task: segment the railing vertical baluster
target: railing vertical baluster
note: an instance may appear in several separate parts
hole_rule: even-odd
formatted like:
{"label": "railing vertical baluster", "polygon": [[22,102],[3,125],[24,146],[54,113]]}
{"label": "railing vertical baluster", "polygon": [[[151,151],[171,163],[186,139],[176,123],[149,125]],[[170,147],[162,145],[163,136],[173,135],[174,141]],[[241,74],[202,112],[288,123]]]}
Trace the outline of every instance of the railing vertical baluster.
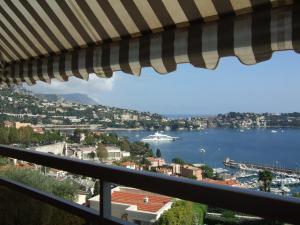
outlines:
{"label": "railing vertical baluster", "polygon": [[100,181],[100,217],[103,218],[110,219],[111,217],[111,186],[112,184],[108,182],[101,180]]}

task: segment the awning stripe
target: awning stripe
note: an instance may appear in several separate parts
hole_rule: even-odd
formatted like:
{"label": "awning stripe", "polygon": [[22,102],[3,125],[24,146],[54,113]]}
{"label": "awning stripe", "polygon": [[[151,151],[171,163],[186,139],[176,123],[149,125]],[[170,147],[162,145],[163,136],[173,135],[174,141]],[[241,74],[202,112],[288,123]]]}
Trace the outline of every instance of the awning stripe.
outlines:
{"label": "awning stripe", "polygon": [[219,22],[218,23],[218,46],[220,58],[221,57],[234,55],[234,17],[228,17],[217,21]]}
{"label": "awning stripe", "polygon": [[38,52],[41,54],[47,54],[47,52],[51,52],[51,48],[49,46],[45,41],[34,28],[28,21],[24,15],[24,14],[20,12],[18,8],[15,6],[13,2],[7,0],[3,0],[5,1],[2,1],[2,6],[6,7],[7,10],[10,10],[10,14],[12,18],[12,19],[17,22],[15,23],[19,28],[19,29],[23,30],[27,37],[31,40],[29,43],[31,42],[30,46],[31,48],[33,44],[34,45],[38,48]]}
{"label": "awning stripe", "polygon": [[2,56],[1,63],[3,64],[3,68],[0,68],[4,70],[4,62],[10,60],[8,61],[12,61],[14,60],[13,57],[11,57],[9,53],[8,53],[4,47],[3,43],[2,43],[0,39],[0,53]]}
{"label": "awning stripe", "polygon": [[178,27],[185,25],[190,22],[186,22],[189,21],[186,16],[183,10],[182,9],[181,5],[176,1],[164,0],[163,3],[164,4],[166,9],[168,13],[172,19],[173,23],[177,24]]}
{"label": "awning stripe", "polygon": [[95,40],[92,39],[90,35],[83,26],[78,18],[73,12],[73,11],[69,6],[68,2],[67,1],[55,0],[58,5],[61,9],[62,11],[68,19],[68,20],[77,31],[85,43],[93,43]]}
{"label": "awning stripe", "polygon": [[[16,47],[17,48],[21,49],[21,50],[25,56],[24,58],[27,58],[32,56],[27,49],[23,46],[19,40],[22,38],[17,34],[16,30],[14,33],[9,30],[2,22],[6,21],[4,20],[6,19],[2,17],[2,20],[0,23],[0,33],[4,34],[5,35],[4,33],[6,33],[6,35],[10,38],[6,38],[8,39],[6,40],[11,39],[13,44],[14,42]],[[0,15],[1,17],[1,13]]]}
{"label": "awning stripe", "polygon": [[[113,73],[113,71],[110,65],[110,54],[111,50],[110,45],[104,45],[101,50],[102,54],[101,59],[101,63],[103,68],[104,76],[111,77]],[[120,48],[119,46],[119,50],[120,52]],[[120,56],[120,53],[119,54]]]}
{"label": "awning stripe", "polygon": [[213,22],[213,23],[204,24],[202,28],[202,54],[205,64],[205,68],[212,69],[216,68],[219,59],[218,46],[218,26],[217,22]]}
{"label": "awning stripe", "polygon": [[151,39],[149,34],[148,36],[144,36],[140,38],[140,44],[139,53],[140,51],[139,57],[140,63],[142,67],[149,67],[151,66],[150,57],[150,53]]}
{"label": "awning stripe", "polygon": [[129,50],[130,52],[129,46],[129,42],[125,40],[123,41],[121,41],[119,47],[120,45],[119,58],[119,62],[121,70],[126,73],[132,74],[132,71],[129,65]]}
{"label": "awning stripe", "polygon": [[218,18],[218,14],[212,1],[210,0],[204,0],[200,1],[195,1],[195,2],[200,13],[201,14],[204,21],[210,21],[210,20]]}
{"label": "awning stripe", "polygon": [[189,28],[188,33],[188,54],[189,60],[192,65],[196,67],[200,67],[205,68],[205,64],[204,59],[202,53],[202,41],[198,41],[202,39],[203,28],[201,24],[197,24],[192,27]]}
{"label": "awning stripe", "polygon": [[[30,13],[27,9],[28,7],[30,10],[30,5],[26,4],[26,1],[14,1],[14,7],[18,8],[19,11],[22,12],[23,16],[26,21],[26,26],[30,25],[30,29],[31,33],[33,29],[34,32],[33,35],[37,35],[42,37],[38,40],[39,42],[41,38],[44,42],[43,45],[45,49],[49,52],[54,51],[54,52],[58,52],[64,47],[61,45],[59,45],[59,41],[57,44],[54,39],[54,42],[49,36],[49,34],[44,31],[43,27],[47,28],[47,25],[41,23],[42,21],[37,18],[34,18],[33,15],[35,11],[33,9]],[[23,4],[25,4],[26,8]]]}
{"label": "awning stripe", "polygon": [[97,0],[98,3],[103,10],[106,16],[112,24],[114,28],[118,33],[119,36],[122,37],[127,37],[130,35],[129,33],[123,24],[118,16],[117,12],[114,11],[114,10],[108,1]]}
{"label": "awning stripe", "polygon": [[294,6],[292,12],[293,10],[292,21],[292,30],[293,28],[292,35],[292,40],[293,48],[296,52],[300,53],[300,27],[299,18],[300,8],[300,4]]}
{"label": "awning stripe", "polygon": [[273,17],[282,17],[282,19],[280,19],[272,18],[271,23],[271,45],[272,51],[277,51],[283,49],[291,49],[293,48],[292,43],[292,36],[291,38],[292,32],[292,22],[291,24],[292,16],[290,15],[286,16],[285,13],[287,13],[291,14],[292,12],[291,11],[287,12],[282,11],[278,12],[274,12],[270,15]]}
{"label": "awning stripe", "polygon": [[92,25],[98,34],[102,34],[101,35],[102,40],[111,41],[111,38],[104,28],[95,15],[90,7],[86,1],[78,0],[76,0],[77,4],[81,9],[85,16],[89,21]]}
{"label": "awning stripe", "polygon": [[242,16],[238,19],[240,20],[235,21],[234,30],[234,53],[239,59],[242,63],[247,64],[255,64],[256,62],[252,46],[252,17],[246,16]]}
{"label": "awning stripe", "polygon": [[46,13],[41,7],[37,1],[20,1],[23,5],[32,16],[42,28],[52,41],[61,49],[67,49],[72,48],[72,45],[67,41],[65,37],[56,26]]}
{"label": "awning stripe", "polygon": [[[131,17],[126,9],[123,4],[122,1],[108,0],[108,1],[114,12],[116,12],[121,24],[123,24],[128,33],[130,33],[132,37],[140,36],[140,32],[133,19],[134,17],[133,18]],[[136,18],[135,20],[137,20]]]}
{"label": "awning stripe", "polygon": [[[287,6],[271,8],[281,2],[285,5],[294,2],[273,0],[261,1],[250,0],[243,2],[233,0],[225,2],[208,0],[198,1],[189,0],[185,2],[175,0],[151,1],[142,0],[138,1],[132,1],[128,4],[123,0],[112,0],[108,1],[90,0],[83,3],[79,0],[62,1],[54,0],[30,2],[17,2],[6,0],[0,3],[0,12],[4,19],[0,21],[0,49],[5,66],[5,70],[0,70],[0,82],[10,85],[25,82],[33,85],[37,81],[49,82],[54,78],[65,82],[71,75],[83,79],[88,79],[88,74],[93,73],[103,77],[111,77],[113,72],[121,70],[126,73],[139,75],[142,67],[151,67],[160,73],[168,73],[174,71],[178,63],[190,63],[197,67],[213,69],[217,66],[220,57],[231,56],[237,56],[243,64],[254,64],[269,59],[274,51],[293,49],[300,53],[300,13],[299,3]],[[32,19],[37,21],[29,23]],[[174,7],[170,8],[173,2]],[[148,12],[143,11],[144,7]]]}
{"label": "awning stripe", "polygon": [[[74,16],[76,18],[75,23],[77,25],[78,21],[81,25],[82,29],[84,29],[85,30],[87,35],[91,38],[93,42],[98,43],[96,42],[102,41],[102,34],[97,31],[97,27],[95,27],[91,22],[90,24],[89,15],[86,15],[82,9],[78,4],[73,1],[68,1],[67,4],[69,6],[70,10],[71,13],[72,11],[72,16]],[[78,16],[78,20],[77,18]]]}
{"label": "awning stripe", "polygon": [[[30,39],[21,28],[17,25],[17,21],[16,21],[9,16],[11,15],[9,11],[9,9],[7,13],[1,5],[1,0],[0,3],[0,12],[2,15],[3,19],[6,19],[13,28],[12,33],[14,33],[14,29],[16,34],[16,35],[20,35],[22,37],[33,53],[33,55],[39,55],[43,54],[39,50],[33,43]],[[2,3],[4,3],[3,1]],[[9,30],[9,27],[8,28]]]}
{"label": "awning stripe", "polygon": [[[48,17],[48,18],[44,16],[43,18],[48,20],[49,17],[50,21],[53,21],[53,24],[55,24],[56,29],[60,31],[61,32],[58,32],[64,36],[64,39],[66,39],[72,47],[77,46],[78,46],[79,42],[78,44],[76,41],[61,21],[62,18],[58,18],[56,14],[57,12],[55,13],[47,3],[45,0],[37,0],[37,2],[42,10],[41,11],[45,13]],[[55,29],[54,31],[53,28],[49,26],[49,30],[50,29],[56,34],[58,33]],[[60,39],[61,41],[61,38]]]}
{"label": "awning stripe", "polygon": [[271,23],[271,16],[270,9],[266,11],[255,13],[252,17],[252,45],[253,50],[256,60],[256,62],[259,62],[264,61],[270,58],[271,58],[272,53],[271,48],[271,31],[270,27]]}
{"label": "awning stripe", "polygon": [[174,21],[173,21],[166,8],[162,1],[149,1],[149,3],[152,9],[156,15],[163,27],[168,27],[172,26],[175,27]]}
{"label": "awning stripe", "polygon": [[138,29],[141,34],[147,34],[151,30],[143,16],[140,11],[137,7],[137,6],[133,1],[121,0],[121,2],[126,9],[128,13],[133,20],[134,17],[134,21]]}
{"label": "awning stripe", "polygon": [[139,47],[140,41],[139,39],[135,39],[135,41],[132,41],[128,44],[130,44],[129,49],[129,65],[131,69],[133,75],[139,75],[141,71],[141,67],[139,59]]}
{"label": "awning stripe", "polygon": [[157,35],[150,39],[150,62],[153,69],[159,73],[163,74],[168,72],[167,69],[164,64],[163,60],[166,60],[162,58],[162,37],[161,35]]}
{"label": "awning stripe", "polygon": [[162,36],[162,57],[164,65],[167,71],[172,71],[176,70],[176,63],[175,58],[174,51],[175,35],[174,30],[169,30],[165,32],[164,32]]}
{"label": "awning stripe", "polygon": [[234,13],[233,7],[232,6],[230,2],[231,1],[224,1],[214,0],[212,1],[218,14],[221,15],[226,15],[230,13]]}
{"label": "awning stripe", "polygon": [[179,3],[182,9],[185,14],[185,16],[189,19],[187,20],[192,22],[196,20],[201,20],[202,18],[202,17],[198,9],[197,8],[196,3],[192,0],[187,0],[183,1],[179,1]]}
{"label": "awning stripe", "polygon": [[[137,7],[143,17],[147,23],[148,26],[152,32],[156,32],[164,30],[163,29],[163,27],[153,10],[148,1],[146,0],[133,0],[133,1]],[[142,29],[142,31],[144,30],[146,29]]]}
{"label": "awning stripe", "polygon": [[189,61],[188,54],[188,47],[187,43],[189,42],[185,41],[188,39],[188,32],[186,31],[175,30],[175,40],[176,45],[174,45],[174,55],[175,63],[178,64],[183,63]]}
{"label": "awning stripe", "polygon": [[[18,51],[18,47],[16,50],[13,46],[14,43],[10,42],[8,42],[6,38],[3,35],[2,37],[1,31],[2,31],[0,28],[0,39],[2,43],[1,45],[5,48],[6,48],[6,50],[10,52],[10,56],[15,59],[17,60],[18,58],[22,58],[21,54]],[[6,34],[4,33],[3,33],[4,35]]]}

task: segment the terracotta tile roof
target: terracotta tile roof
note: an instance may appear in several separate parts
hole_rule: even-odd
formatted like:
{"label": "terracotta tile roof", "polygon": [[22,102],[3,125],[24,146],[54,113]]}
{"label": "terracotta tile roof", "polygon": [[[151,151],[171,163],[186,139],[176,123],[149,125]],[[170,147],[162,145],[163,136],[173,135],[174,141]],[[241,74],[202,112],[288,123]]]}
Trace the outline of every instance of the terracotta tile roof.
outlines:
{"label": "terracotta tile roof", "polygon": [[215,180],[206,178],[206,179],[201,180],[205,182],[212,183],[221,185],[234,186],[240,186],[240,183],[238,181],[234,180]]}
{"label": "terracotta tile roof", "polygon": [[[164,196],[160,195],[154,195],[150,193],[149,194],[139,194],[126,192],[120,191],[116,191],[112,193],[112,202],[126,204],[132,205],[136,205],[138,210],[150,212],[156,212],[162,208],[165,204],[171,201],[171,198],[169,197]],[[148,197],[149,200],[148,203],[145,203],[144,200],[145,197]]]}
{"label": "terracotta tile roof", "polygon": [[24,163],[17,163],[15,166],[16,168],[21,169],[34,169],[35,168],[32,164]]}
{"label": "terracotta tile roof", "polygon": [[126,162],[122,162],[121,165],[124,166],[133,166],[137,165],[133,162],[127,161]]}

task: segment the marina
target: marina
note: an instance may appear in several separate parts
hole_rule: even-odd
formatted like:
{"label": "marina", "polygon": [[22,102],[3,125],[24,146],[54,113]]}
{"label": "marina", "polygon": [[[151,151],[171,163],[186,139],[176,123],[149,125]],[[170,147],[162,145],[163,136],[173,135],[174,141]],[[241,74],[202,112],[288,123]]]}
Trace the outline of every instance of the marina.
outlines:
{"label": "marina", "polygon": [[235,172],[231,175],[240,182],[242,187],[255,190],[259,190],[260,186],[258,179],[258,175],[259,171],[267,170],[272,172],[273,178],[271,185],[270,192],[275,194],[286,195],[291,195],[293,192],[291,187],[296,187],[300,185],[300,174],[298,169],[294,169],[277,167],[268,165],[257,164],[253,163],[247,163],[235,161],[228,158],[224,159],[224,166],[227,167],[233,168]]}
{"label": "marina", "polygon": [[283,175],[291,177],[299,177],[300,179],[300,170],[298,169],[286,168],[268,165],[259,164],[242,162],[235,161],[228,158],[227,157],[224,161],[224,165],[228,167],[230,167],[247,171],[253,171],[257,172],[262,170],[266,170],[270,171],[275,174],[279,175]]}
{"label": "marina", "polygon": [[[291,192],[283,192],[287,195],[300,192],[300,185],[299,181],[300,177],[300,150],[299,152],[300,141],[299,137],[300,133],[300,129],[291,129],[285,128],[284,132],[272,133],[270,129],[244,129],[244,133],[237,129],[206,129],[199,131],[165,131],[163,134],[173,137],[179,137],[179,141],[156,141],[148,142],[153,150],[159,148],[163,157],[167,163],[172,163],[172,158],[179,158],[198,167],[205,164],[211,166],[216,174],[223,179],[235,179],[240,183],[242,187],[255,190],[259,190],[258,174],[259,170],[268,169],[273,168],[273,182],[271,185],[273,193],[282,193],[280,190],[282,185],[289,188]],[[118,135],[127,137],[132,141],[139,141],[143,138],[155,133],[151,131],[117,131]],[[226,158],[232,159],[230,168],[223,163]],[[243,164],[238,166],[232,162]]]}

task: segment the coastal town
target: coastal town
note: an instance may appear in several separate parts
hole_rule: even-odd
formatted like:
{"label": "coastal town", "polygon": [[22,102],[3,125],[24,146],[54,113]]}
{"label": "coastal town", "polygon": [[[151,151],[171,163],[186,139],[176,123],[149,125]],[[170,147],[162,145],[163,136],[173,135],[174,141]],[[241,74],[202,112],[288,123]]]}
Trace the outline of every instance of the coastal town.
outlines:
{"label": "coastal town", "polygon": [[[158,132],[139,141],[130,142],[127,137],[119,136],[112,131],[119,130],[135,130],[166,131],[175,130],[179,131],[200,130],[211,128],[237,128],[243,133],[244,129],[257,128],[268,128],[277,129],[287,127],[298,127],[300,123],[300,113],[277,114],[230,113],[213,116],[204,116],[172,119],[162,115],[138,111],[69,101],[56,96],[51,98],[29,92],[22,88],[14,88],[12,89],[1,89],[0,102],[1,113],[0,118],[0,143],[4,144],[27,149],[27,150],[56,155],[98,164],[104,164],[122,167],[127,169],[162,174],[166,176],[178,177],[195,181],[254,190],[264,190],[281,195],[297,195],[297,193],[292,193],[289,187],[300,184],[300,176],[298,172],[288,173],[268,167],[254,168],[249,164],[236,162],[230,159],[224,159],[224,167],[214,168],[206,164],[192,164],[179,158],[173,158],[171,162],[166,162],[160,148],[152,149],[147,140],[154,138],[176,141],[178,137],[171,137]],[[130,187],[116,185],[111,189],[112,215],[122,220],[144,225],[155,224],[160,225],[175,207],[187,207],[188,202]],[[68,182],[77,187],[73,199],[76,203],[99,211],[99,180],[69,173],[65,171],[54,169],[15,159],[0,158],[0,173],[10,169],[35,171],[60,183]],[[207,220],[212,221],[222,216],[226,211],[207,206],[191,203],[193,207],[198,209],[190,217],[197,215],[197,224],[202,224]],[[262,218],[240,215],[237,211],[231,214],[231,219],[251,221],[260,221]],[[261,175],[269,176],[267,185]],[[205,149],[200,150],[205,154]]]}
{"label": "coastal town", "polygon": [[34,127],[38,127],[48,130],[69,130],[74,131],[75,129],[98,130],[124,129],[170,131],[171,130],[199,130],[209,128],[238,128],[242,129],[259,128],[283,128],[288,127],[295,128],[300,127],[300,113],[283,113],[279,114],[265,113],[238,113],[232,112],[225,114],[202,116],[178,117],[174,119],[155,113],[145,112],[141,112],[134,110],[124,109],[99,105],[88,104],[84,104],[72,101],[68,101],[61,97],[53,95],[34,94],[21,87],[16,88],[1,88],[0,93],[0,109],[1,113],[0,118],[0,122],[10,121],[27,123]]}
{"label": "coastal town", "polygon": [[[24,147],[28,150],[55,155],[68,157],[93,163],[99,163],[117,166],[132,170],[144,171],[158,173],[168,176],[180,177],[186,179],[192,179],[196,181],[233,187],[257,190],[261,190],[262,184],[258,176],[265,171],[251,168],[248,164],[236,163],[232,160],[228,159],[224,161],[225,166],[231,167],[235,167],[234,173],[230,168],[212,168],[208,165],[204,164],[192,164],[179,158],[174,158],[171,163],[167,163],[164,158],[160,149],[151,149],[149,144],[141,142],[131,142],[125,137],[120,137],[113,133],[102,131],[90,131],[77,129],[72,133],[59,133],[56,131],[47,131],[36,127],[32,127],[27,123],[6,121],[4,129],[9,129],[8,140],[10,145]],[[134,188],[115,185],[111,191],[112,195],[111,199],[112,215],[123,220],[139,224],[159,224],[160,219],[180,201],[167,196],[160,195]],[[39,171],[46,176],[59,182],[71,181],[75,185],[79,187],[76,191],[74,201],[79,204],[98,210],[100,198],[99,193],[99,181],[88,177],[80,176],[60,170],[45,167],[23,161],[13,159],[9,159],[0,168],[0,172],[4,170],[9,165],[14,168]],[[300,184],[300,174],[288,174],[284,175],[281,171],[273,171],[274,178],[269,185],[270,192],[281,195],[291,195],[288,186]],[[205,210],[205,214],[212,218],[215,212],[212,207]],[[243,219],[252,221],[256,221],[260,219],[252,216]],[[237,219],[240,215],[237,213],[232,216]],[[28,140],[20,138],[26,136]],[[48,138],[41,138],[48,135]]]}

